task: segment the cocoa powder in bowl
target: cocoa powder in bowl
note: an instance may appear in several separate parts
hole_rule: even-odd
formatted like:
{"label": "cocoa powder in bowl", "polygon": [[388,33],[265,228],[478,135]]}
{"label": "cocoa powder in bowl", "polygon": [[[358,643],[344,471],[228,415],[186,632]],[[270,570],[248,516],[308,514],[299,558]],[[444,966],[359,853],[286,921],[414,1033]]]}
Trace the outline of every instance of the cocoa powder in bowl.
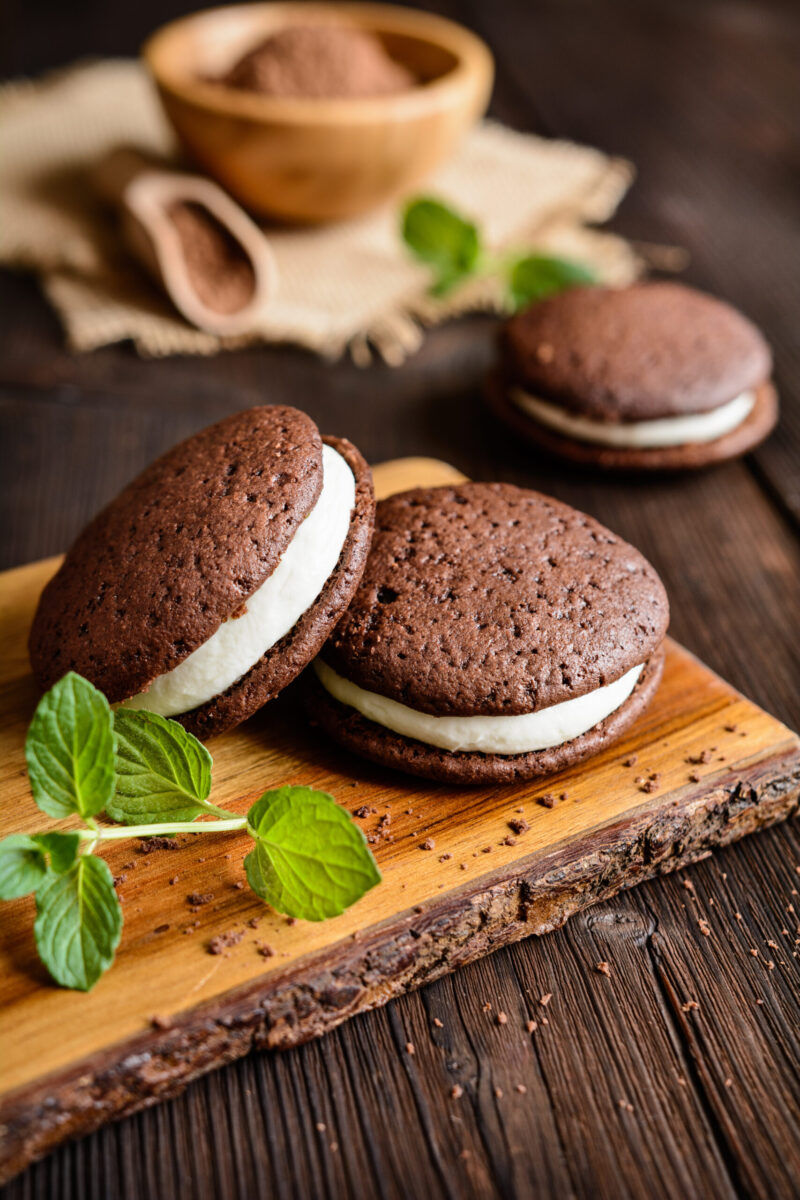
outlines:
{"label": "cocoa powder in bowl", "polygon": [[255,271],[251,261],[241,244],[207,208],[196,202],[179,201],[169,207],[166,213],[178,234],[190,284],[199,298],[209,309],[222,314],[231,314],[239,311],[252,300],[256,285]]}
{"label": "cocoa powder in bowl", "polygon": [[303,26],[288,26],[271,35],[247,54],[219,81],[229,87],[285,98],[360,98],[394,94],[411,89],[418,81],[405,66],[391,58],[378,38],[372,34],[353,27],[322,24]]}

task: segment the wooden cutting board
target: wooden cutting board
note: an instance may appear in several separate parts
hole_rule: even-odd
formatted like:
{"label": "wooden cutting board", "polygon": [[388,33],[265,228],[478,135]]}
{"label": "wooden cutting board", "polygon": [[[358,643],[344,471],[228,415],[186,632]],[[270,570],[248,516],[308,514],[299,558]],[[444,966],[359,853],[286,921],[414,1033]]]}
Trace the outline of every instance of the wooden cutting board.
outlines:
{"label": "wooden cutting board", "polygon": [[[384,882],[342,917],[322,924],[287,923],[241,887],[246,836],[183,837],[178,848],[143,852],[136,839],[105,850],[123,903],[125,926],[115,965],[89,995],[55,988],[37,959],[32,936],[33,898],[2,905],[0,929],[0,1161],[6,1178],[62,1140],[177,1092],[193,1077],[253,1049],[291,1046],[511,941],[555,929],[576,911],[639,881],[684,865],[745,834],[786,817],[797,806],[800,789],[800,742],[795,734],[743,697],[680,646],[669,642],[663,683],[651,707],[611,750],[544,783],[461,790],[391,773],[347,755],[308,726],[292,690],[240,729],[211,743],[214,765],[212,800],[243,814],[263,790],[284,783],[305,783],[331,792],[348,810],[369,809],[359,822],[371,838]],[[0,574],[0,835],[49,825],[32,803],[24,767],[23,738],[37,699],[26,656],[27,631],[39,592],[58,563],[53,559]],[[421,458],[384,464],[374,471],[379,496],[417,484],[450,482],[462,477],[445,464]],[[210,938],[230,930],[244,935],[225,954],[209,954]],[[514,839],[507,823],[521,816],[530,828]],[[191,906],[186,897],[195,892],[214,894],[206,904]],[[536,803],[546,792],[562,797],[555,808]],[[657,772],[657,791],[645,792],[642,781]]]}

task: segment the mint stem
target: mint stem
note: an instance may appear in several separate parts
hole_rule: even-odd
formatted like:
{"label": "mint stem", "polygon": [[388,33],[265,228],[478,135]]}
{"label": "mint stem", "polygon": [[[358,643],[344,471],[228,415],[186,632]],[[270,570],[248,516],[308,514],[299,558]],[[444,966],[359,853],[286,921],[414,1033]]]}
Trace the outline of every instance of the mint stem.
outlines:
{"label": "mint stem", "polygon": [[82,841],[106,841],[147,836],[169,836],[182,833],[202,833],[211,832],[216,833],[233,832],[244,828],[248,822],[245,815],[218,820],[201,822],[191,821],[142,825],[107,826],[99,825],[92,829],[73,830]]}

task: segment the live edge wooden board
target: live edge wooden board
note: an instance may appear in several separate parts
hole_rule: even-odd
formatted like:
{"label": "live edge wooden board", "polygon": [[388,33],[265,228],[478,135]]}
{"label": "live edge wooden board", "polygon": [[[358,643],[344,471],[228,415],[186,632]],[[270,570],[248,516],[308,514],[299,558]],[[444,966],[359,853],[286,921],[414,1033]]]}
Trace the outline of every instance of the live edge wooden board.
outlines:
{"label": "live edge wooden board", "polygon": [[[244,813],[262,791],[279,783],[302,783],[326,790],[351,811],[366,805],[370,814],[359,820],[373,843],[384,881],[344,916],[322,924],[288,923],[240,887],[247,836],[183,837],[178,848],[144,852],[136,840],[103,851],[118,881],[126,924],[114,967],[88,995],[53,987],[37,958],[32,937],[33,901],[26,898],[0,908],[0,1160],[4,1179],[64,1139],[177,1092],[192,1078],[251,1050],[287,1047],[324,1033],[336,1024],[517,939],[555,929],[573,913],[647,877],[674,870],[747,833],[785,818],[797,807],[800,790],[800,742],[795,734],[747,700],[677,644],[669,643],[663,683],[651,707],[622,741],[600,756],[543,784],[457,790],[390,773],[349,756],[308,726],[292,694],[269,706],[246,726],[212,743],[214,802]],[[38,594],[57,563],[52,559],[0,575],[0,835],[48,825],[31,800],[22,756],[24,735],[37,698],[27,664],[26,635]],[[384,464],[375,471],[378,494],[460,478],[453,469],[429,459]],[[245,936],[222,956],[208,953],[210,938],[233,929]],[[522,814],[531,827],[508,845],[509,821]],[[214,899],[191,912],[187,896],[212,892]],[[544,793],[567,794],[552,810],[536,803]],[[656,771],[658,790],[645,793],[640,781]],[[276,952],[266,959],[258,950],[264,943]]]}

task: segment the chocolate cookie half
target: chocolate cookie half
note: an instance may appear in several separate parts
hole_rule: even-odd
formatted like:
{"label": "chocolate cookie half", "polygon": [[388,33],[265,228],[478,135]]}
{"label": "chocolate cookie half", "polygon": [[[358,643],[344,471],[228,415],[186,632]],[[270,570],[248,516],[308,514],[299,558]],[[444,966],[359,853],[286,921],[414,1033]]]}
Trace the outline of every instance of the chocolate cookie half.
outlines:
{"label": "chocolate cookie half", "polygon": [[370,470],[355,447],[342,438],[322,438],[310,417],[289,407],[253,407],[200,432],[155,461],[88,525],[41,596],[28,645],[34,674],[44,689],[72,669],[90,679],[110,700],[175,718],[202,738],[238,724],[287,686],[316,654],[348,605],[365,566],[375,510]]}
{"label": "chocolate cookie half", "polygon": [[575,288],[547,298],[509,320],[501,337],[501,366],[489,381],[488,398],[492,409],[517,431],[542,448],[574,461],[610,468],[649,469],[681,469],[705,466],[741,455],[768,437],[777,420],[777,398],[770,379],[772,355],[756,326],[729,305],[677,283],[648,282],[621,289]]}
{"label": "chocolate cookie half", "polygon": [[647,705],[659,682],[668,614],[667,596],[655,571],[637,551],[589,517],[551,498],[509,485],[468,483],[459,486],[413,490],[380,502],[367,566],[351,605],[316,661],[306,696],[310,714],[334,739],[371,760],[430,778],[468,784],[521,780],[552,773],[594,754],[618,737]]}

